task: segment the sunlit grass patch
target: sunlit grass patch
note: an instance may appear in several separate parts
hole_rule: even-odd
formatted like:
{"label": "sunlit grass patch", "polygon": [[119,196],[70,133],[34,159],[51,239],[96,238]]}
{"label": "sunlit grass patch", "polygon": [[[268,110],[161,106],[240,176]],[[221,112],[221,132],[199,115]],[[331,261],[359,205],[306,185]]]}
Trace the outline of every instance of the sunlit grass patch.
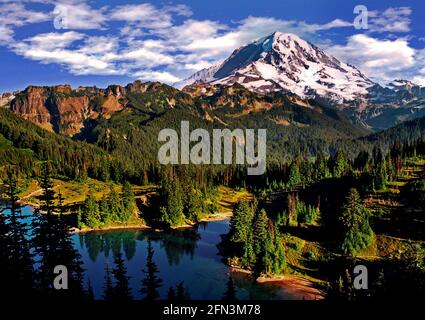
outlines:
{"label": "sunlit grass patch", "polygon": [[244,200],[249,201],[253,200],[253,195],[246,190],[245,189],[235,190],[228,187],[222,186],[221,185],[218,189],[218,198],[219,210],[224,212],[228,211],[232,211],[233,207],[240,201]]}

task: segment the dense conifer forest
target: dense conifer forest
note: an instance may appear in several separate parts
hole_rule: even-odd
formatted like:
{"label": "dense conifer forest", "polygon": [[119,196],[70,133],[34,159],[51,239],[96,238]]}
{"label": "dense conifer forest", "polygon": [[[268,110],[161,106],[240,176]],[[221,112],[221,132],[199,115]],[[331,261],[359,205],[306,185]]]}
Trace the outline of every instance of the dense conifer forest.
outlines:
{"label": "dense conifer forest", "polygon": [[[85,300],[94,299],[90,283],[84,283],[82,263],[70,240],[71,231],[135,225],[167,230],[195,224],[219,212],[219,186],[250,192],[254,200],[238,202],[232,210],[230,234],[224,235],[220,247],[231,269],[248,271],[255,277],[274,277],[286,274],[299,275],[311,279],[328,297],[346,299],[374,298],[388,295],[413,283],[415,289],[409,291],[412,295],[424,290],[424,242],[425,147],[423,119],[406,122],[385,131],[368,135],[368,131],[354,127],[341,113],[318,106],[320,112],[298,106],[285,96],[273,97],[275,105],[269,110],[244,114],[240,99],[249,104],[260,99],[245,92],[227,97],[222,108],[208,111],[232,128],[267,127],[269,137],[267,169],[263,176],[248,176],[245,165],[159,165],[156,158],[158,146],[157,135],[161,127],[179,128],[181,120],[189,120],[192,126],[211,130],[220,125],[204,121],[205,111],[197,99],[163,86],[160,90],[128,95],[129,107],[107,119],[88,120],[81,133],[71,138],[61,134],[47,131],[4,108],[0,108],[0,177],[7,216],[0,213],[0,282],[14,295],[58,297],[52,286],[51,270],[58,265],[68,265],[71,290],[65,291],[66,298]],[[129,287],[127,272],[122,256],[117,255],[112,267],[106,266],[104,300],[123,301],[133,300]],[[156,300],[161,282],[153,259],[154,251],[149,243],[140,291],[147,300]],[[104,183],[101,191],[90,190],[82,200],[65,205],[67,198],[54,186],[53,178],[65,184],[77,181],[83,184],[90,179]],[[34,180],[41,192],[37,197],[37,219],[29,226],[21,216],[22,202],[19,197]],[[352,267],[357,261],[369,266],[374,283],[365,294],[352,291]],[[190,299],[183,282],[169,289],[169,299]],[[404,239],[393,243],[396,248],[388,255],[383,243],[389,237]],[[230,277],[223,299],[232,300],[236,292]],[[172,93],[180,104],[170,109],[164,102]],[[211,106],[223,99],[222,92],[208,98]],[[281,131],[282,119],[289,119],[292,124],[285,132]],[[138,187],[149,188],[149,193],[135,195]],[[403,215],[391,206],[392,202],[401,204]]]}

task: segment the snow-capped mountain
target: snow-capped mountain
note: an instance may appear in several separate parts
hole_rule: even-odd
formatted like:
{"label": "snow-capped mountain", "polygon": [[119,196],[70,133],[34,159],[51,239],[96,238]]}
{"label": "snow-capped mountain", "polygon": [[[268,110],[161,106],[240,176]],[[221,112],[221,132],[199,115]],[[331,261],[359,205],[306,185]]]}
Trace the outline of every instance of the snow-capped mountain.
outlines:
{"label": "snow-capped mountain", "polygon": [[195,84],[208,82],[214,80],[214,75],[220,68],[222,64],[220,63],[212,66],[208,68],[203,69],[195,73],[189,77],[181,81],[174,83],[174,87],[181,89],[185,87],[186,86]]}
{"label": "snow-capped mountain", "polygon": [[285,91],[294,93],[303,98],[315,98],[319,97],[338,104],[351,101],[367,94],[367,89],[374,84],[355,67],[342,62],[326,53],[319,48],[293,34],[276,32],[268,36],[235,50],[230,57],[221,64],[208,69],[204,69],[178,84],[180,87],[201,82],[230,85],[236,82],[255,92],[264,93],[272,91]]}
{"label": "snow-capped mountain", "polygon": [[268,36],[241,47],[233,52],[230,57],[223,62],[207,69],[201,70],[185,80],[175,85],[180,88],[201,83],[228,85],[239,83],[251,91],[263,94],[276,91],[291,93],[305,99],[313,99],[321,104],[343,110],[354,122],[377,130],[387,128],[404,121],[425,115],[425,88],[407,80],[395,80],[385,85],[378,84],[369,79],[357,68],[341,61],[325,52],[313,44],[293,34],[276,32]]}

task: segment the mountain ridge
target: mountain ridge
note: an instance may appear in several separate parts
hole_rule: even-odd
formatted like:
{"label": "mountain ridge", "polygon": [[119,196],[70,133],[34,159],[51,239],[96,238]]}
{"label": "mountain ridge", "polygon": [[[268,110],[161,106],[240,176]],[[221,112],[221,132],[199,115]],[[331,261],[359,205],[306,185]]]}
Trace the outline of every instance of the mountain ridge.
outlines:
{"label": "mountain ridge", "polygon": [[391,127],[401,122],[425,115],[425,88],[406,80],[398,79],[384,85],[374,82],[368,78],[357,68],[347,63],[342,62],[322,50],[313,44],[304,40],[293,34],[277,32],[259,39],[237,49],[222,63],[200,71],[175,85],[181,89],[185,86],[197,85],[205,83],[230,85],[236,83],[243,85],[249,90],[262,94],[279,91],[294,94],[306,99],[316,99],[320,104],[343,110],[351,118],[353,122],[376,131]]}

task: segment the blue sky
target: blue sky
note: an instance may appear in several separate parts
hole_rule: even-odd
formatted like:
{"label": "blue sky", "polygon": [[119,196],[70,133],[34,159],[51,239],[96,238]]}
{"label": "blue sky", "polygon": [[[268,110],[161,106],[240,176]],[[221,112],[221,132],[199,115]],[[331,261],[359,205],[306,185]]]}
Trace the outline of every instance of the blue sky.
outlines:
{"label": "blue sky", "polygon": [[[369,77],[382,82],[397,78],[403,78],[425,85],[425,23],[423,17],[425,2],[419,0],[399,1],[277,0],[222,0],[152,1],[148,2],[125,0],[106,1],[102,0],[21,0],[0,0],[0,92],[22,89],[29,85],[47,85],[68,83],[75,87],[81,85],[96,85],[102,88],[112,83],[123,84],[139,79],[144,81],[151,80],[173,83],[203,68],[222,61],[236,48],[275,31],[290,32],[310,41],[341,60],[355,65]],[[352,25],[356,15],[352,11],[359,3],[368,9],[367,29],[357,29]]]}

